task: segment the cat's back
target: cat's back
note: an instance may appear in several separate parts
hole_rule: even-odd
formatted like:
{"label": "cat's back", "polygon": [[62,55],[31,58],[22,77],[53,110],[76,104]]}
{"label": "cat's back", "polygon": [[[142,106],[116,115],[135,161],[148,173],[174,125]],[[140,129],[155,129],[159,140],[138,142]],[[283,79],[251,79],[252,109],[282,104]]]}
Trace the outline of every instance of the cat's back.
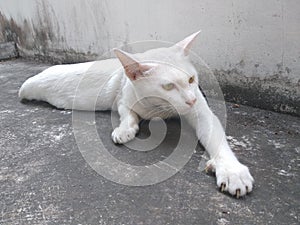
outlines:
{"label": "cat's back", "polygon": [[108,60],[95,61],[82,63],[72,64],[58,65],[52,66],[48,68],[36,75],[27,79],[25,83],[35,82],[41,84],[46,84],[50,85],[49,81],[50,82],[56,82],[54,81],[63,82],[66,80],[72,80],[74,81],[80,79],[85,76],[97,76],[97,78],[100,78],[106,74],[111,73],[115,70],[120,67],[120,63],[115,59],[106,59]]}
{"label": "cat's back", "polygon": [[105,82],[121,65],[117,59],[109,59],[105,60],[73,64],[59,65],[51,66],[40,73],[26,80],[21,87],[19,91],[19,97],[22,99],[46,101],[59,108],[71,108],[76,91],[76,89],[81,81],[84,80],[88,82],[89,86],[86,91],[86,95],[92,94],[95,88]]}

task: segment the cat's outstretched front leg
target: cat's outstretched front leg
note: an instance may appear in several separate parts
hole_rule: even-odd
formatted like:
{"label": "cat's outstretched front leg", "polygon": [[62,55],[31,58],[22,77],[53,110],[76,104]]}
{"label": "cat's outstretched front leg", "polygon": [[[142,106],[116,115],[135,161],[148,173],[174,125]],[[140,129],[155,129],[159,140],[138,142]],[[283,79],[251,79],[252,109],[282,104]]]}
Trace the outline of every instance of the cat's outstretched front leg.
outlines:
{"label": "cat's outstretched front leg", "polygon": [[240,163],[230,148],[228,142],[227,142],[225,133],[219,120],[209,108],[200,90],[197,94],[197,101],[191,113],[187,115],[187,119],[195,129],[198,138],[203,145],[210,156],[210,160],[206,163],[208,167],[216,172],[217,186],[223,191],[228,191],[229,193],[238,197],[246,194],[252,191],[254,180],[246,166]]}
{"label": "cat's outstretched front leg", "polygon": [[118,106],[118,110],[120,117],[120,123],[118,127],[116,127],[112,133],[112,139],[114,143],[123,144],[133,139],[134,139],[135,136],[139,129],[138,122],[139,124],[139,119],[138,115],[127,107],[123,105],[119,105],[121,106]]}

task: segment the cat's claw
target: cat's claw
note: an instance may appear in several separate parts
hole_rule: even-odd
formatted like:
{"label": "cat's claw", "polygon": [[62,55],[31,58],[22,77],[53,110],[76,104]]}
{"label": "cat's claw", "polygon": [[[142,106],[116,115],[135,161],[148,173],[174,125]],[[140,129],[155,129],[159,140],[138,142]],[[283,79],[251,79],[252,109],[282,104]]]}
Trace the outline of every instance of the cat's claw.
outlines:
{"label": "cat's claw", "polygon": [[128,142],[134,138],[137,132],[137,129],[135,128],[126,128],[118,127],[114,129],[111,136],[114,143],[119,144],[123,144]]}
{"label": "cat's claw", "polygon": [[216,162],[215,166],[217,182],[217,186],[219,187],[221,192],[229,192],[229,193],[237,198],[244,196],[252,191],[254,180],[249,171],[248,167],[242,164],[237,161],[232,162],[228,161],[226,161]]}
{"label": "cat's claw", "polygon": [[236,192],[236,198],[238,199],[240,196],[240,189],[237,189]]}
{"label": "cat's claw", "polygon": [[226,184],[222,183],[220,189],[221,192],[224,192],[226,187]]}
{"label": "cat's claw", "polygon": [[206,169],[204,169],[206,173],[215,172],[214,169],[214,167],[210,164],[208,163],[205,168]]}

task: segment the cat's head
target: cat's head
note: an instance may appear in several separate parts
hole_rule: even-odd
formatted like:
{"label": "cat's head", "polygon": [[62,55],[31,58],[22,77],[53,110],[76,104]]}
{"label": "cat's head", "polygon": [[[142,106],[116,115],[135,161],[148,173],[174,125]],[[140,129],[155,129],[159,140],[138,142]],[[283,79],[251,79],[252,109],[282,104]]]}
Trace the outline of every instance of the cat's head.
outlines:
{"label": "cat's head", "polygon": [[196,95],[196,89],[198,89],[198,78],[196,69],[189,60],[189,53],[192,43],[200,32],[200,31],[191,35],[174,45],[168,48],[162,48],[154,49],[138,54],[132,55],[116,48],[114,51],[124,68],[125,73],[130,80],[134,88],[137,97],[141,99],[145,99],[148,104],[159,107],[167,107],[171,105],[181,114],[187,113],[195,104],[197,100]]}

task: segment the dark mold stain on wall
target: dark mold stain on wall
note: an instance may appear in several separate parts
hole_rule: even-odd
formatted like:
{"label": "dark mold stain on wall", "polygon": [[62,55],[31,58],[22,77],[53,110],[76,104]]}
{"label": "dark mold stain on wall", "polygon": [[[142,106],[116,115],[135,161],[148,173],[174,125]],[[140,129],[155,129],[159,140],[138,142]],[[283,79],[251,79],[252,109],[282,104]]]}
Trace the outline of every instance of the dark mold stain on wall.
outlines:
{"label": "dark mold stain on wall", "polygon": [[25,44],[26,42],[26,34],[15,22],[11,17],[11,19],[7,19],[0,11],[0,41],[3,42],[8,42],[12,41],[21,45]]}
{"label": "dark mold stain on wall", "polygon": [[226,101],[248,105],[264,109],[296,115],[300,116],[300,79],[295,83],[281,77],[279,73],[269,76],[265,78],[253,77],[245,77],[237,68],[229,70],[214,70],[214,73],[220,83]]}
{"label": "dark mold stain on wall", "polygon": [[54,63],[52,64],[69,63],[82,62],[91,60],[95,59],[99,56],[90,52],[86,53],[79,52],[71,48],[58,48],[52,47],[58,44],[59,34],[54,32],[53,29],[52,23],[48,17],[47,19],[47,13],[43,11],[43,17],[41,13],[38,13],[37,17],[37,21],[28,21],[25,19],[21,24],[16,22],[13,18],[8,18],[3,15],[0,10],[0,42],[8,42],[12,41],[16,43],[19,51],[20,55],[29,58],[40,61]]}

